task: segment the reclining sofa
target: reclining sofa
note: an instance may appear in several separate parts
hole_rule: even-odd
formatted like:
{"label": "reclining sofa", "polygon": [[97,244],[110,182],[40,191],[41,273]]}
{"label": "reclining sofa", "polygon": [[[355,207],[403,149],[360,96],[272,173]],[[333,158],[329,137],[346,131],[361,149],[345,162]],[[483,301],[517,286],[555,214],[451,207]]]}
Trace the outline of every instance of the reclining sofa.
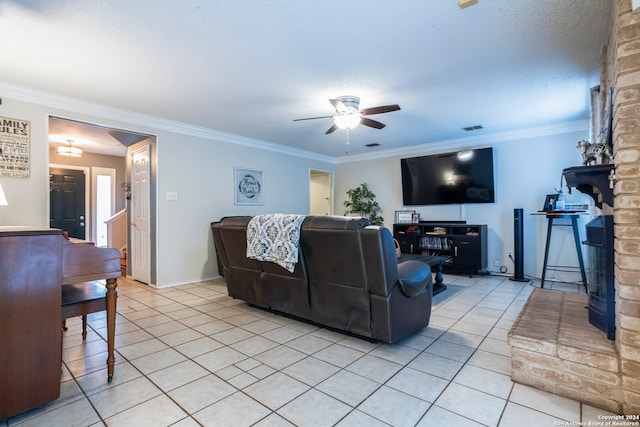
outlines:
{"label": "reclining sofa", "polygon": [[292,273],[275,263],[247,258],[247,246],[246,231],[251,217],[247,216],[224,217],[211,224],[220,270],[226,281],[229,295],[258,307],[276,311],[331,328],[340,330],[376,341],[395,342],[411,335],[428,325],[431,313],[432,297],[432,275],[429,265],[418,261],[407,261],[398,265],[393,237],[387,228],[369,225],[368,219],[336,216],[306,216],[300,228],[298,260]]}

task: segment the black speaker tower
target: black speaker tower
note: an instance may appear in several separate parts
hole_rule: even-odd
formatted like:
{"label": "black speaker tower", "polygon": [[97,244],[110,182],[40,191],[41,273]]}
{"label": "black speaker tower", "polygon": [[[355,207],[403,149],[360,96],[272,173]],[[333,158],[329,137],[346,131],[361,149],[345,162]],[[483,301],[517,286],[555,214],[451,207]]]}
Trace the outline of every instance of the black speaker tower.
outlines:
{"label": "black speaker tower", "polygon": [[511,281],[526,282],[530,281],[524,277],[523,246],[523,209],[514,209],[514,252],[515,258],[514,263],[515,265],[514,276],[509,278]]}

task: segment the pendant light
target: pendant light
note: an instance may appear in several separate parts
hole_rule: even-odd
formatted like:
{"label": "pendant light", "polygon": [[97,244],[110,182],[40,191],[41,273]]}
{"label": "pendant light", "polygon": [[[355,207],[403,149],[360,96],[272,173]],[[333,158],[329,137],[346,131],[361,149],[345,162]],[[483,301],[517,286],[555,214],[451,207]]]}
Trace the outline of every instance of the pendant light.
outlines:
{"label": "pendant light", "polygon": [[57,150],[57,154],[62,156],[73,157],[82,157],[83,153],[82,149],[78,147],[74,147],[70,144],[74,141],[70,139],[67,140],[68,145],[66,145],[58,146]]}

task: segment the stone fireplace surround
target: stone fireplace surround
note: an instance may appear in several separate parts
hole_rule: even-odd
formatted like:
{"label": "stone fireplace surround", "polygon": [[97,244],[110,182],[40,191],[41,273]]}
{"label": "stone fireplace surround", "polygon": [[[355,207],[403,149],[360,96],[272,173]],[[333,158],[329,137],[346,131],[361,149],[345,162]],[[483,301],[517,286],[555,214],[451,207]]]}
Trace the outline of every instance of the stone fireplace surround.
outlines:
{"label": "stone fireplace surround", "polygon": [[[587,296],[563,293],[546,289],[535,290],[511,330],[509,339],[512,346],[512,380],[574,399],[619,414],[640,415],[640,13],[632,13],[631,0],[612,0],[612,12],[609,39],[601,55],[601,92],[606,93],[609,88],[613,88],[613,147],[615,171],[613,207],[603,208],[603,214],[614,214],[614,267],[616,302],[616,341],[609,341],[603,332],[588,323]],[[603,99],[602,111],[606,111]]]}

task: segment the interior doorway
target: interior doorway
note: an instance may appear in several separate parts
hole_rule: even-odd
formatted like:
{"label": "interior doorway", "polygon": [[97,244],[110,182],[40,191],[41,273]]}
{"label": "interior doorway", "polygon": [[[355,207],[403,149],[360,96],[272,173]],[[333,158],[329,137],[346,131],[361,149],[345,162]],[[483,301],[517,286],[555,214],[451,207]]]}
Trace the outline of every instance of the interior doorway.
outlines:
{"label": "interior doorway", "polygon": [[[131,184],[131,173],[129,161],[132,152],[146,146],[154,147],[151,152],[155,153],[156,136],[77,121],[72,119],[49,116],[49,156],[50,166],[66,169],[84,169],[86,178],[85,209],[84,215],[86,232],[83,239],[90,240],[100,246],[109,246],[120,250],[128,277],[138,280],[132,274],[138,260],[130,258],[130,251],[126,248],[131,246],[130,201],[136,191]],[[138,203],[145,206],[149,216],[149,232],[145,234],[145,246],[152,261],[145,261],[143,267],[146,273],[144,282],[148,284],[155,283],[155,272],[152,267],[156,264],[153,258],[155,251],[155,212],[152,197],[156,177],[153,172],[148,174],[150,191],[134,196]],[[82,149],[82,157],[69,157],[58,154],[57,146],[70,145]],[[110,241],[106,231],[105,220],[111,225],[117,221],[120,225],[111,228],[124,235]],[[148,169],[155,168],[155,159],[150,159]],[[50,217],[53,212],[53,204],[50,204]]]}
{"label": "interior doorway", "polygon": [[310,169],[310,204],[309,211],[310,215],[334,215],[333,186],[333,172]]}

